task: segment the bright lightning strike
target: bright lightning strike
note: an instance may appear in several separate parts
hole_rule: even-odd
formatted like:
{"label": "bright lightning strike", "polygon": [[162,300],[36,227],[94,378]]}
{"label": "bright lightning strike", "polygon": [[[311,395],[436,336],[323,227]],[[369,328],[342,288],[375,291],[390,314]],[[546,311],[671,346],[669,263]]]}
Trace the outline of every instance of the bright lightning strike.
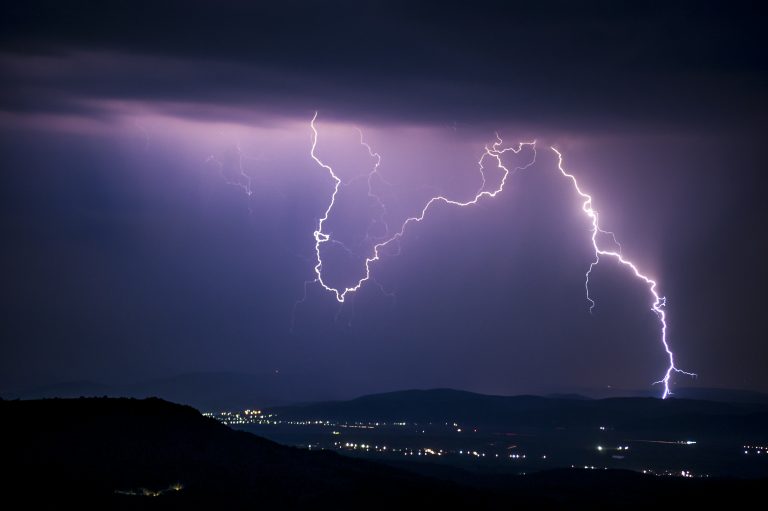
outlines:
{"label": "bright lightning strike", "polygon": [[[325,290],[334,293],[337,301],[343,304],[348,294],[356,292],[371,278],[371,264],[381,259],[380,250],[403,237],[406,230],[410,224],[421,222],[434,204],[442,202],[446,204],[462,207],[466,207],[476,204],[483,198],[492,198],[502,191],[510,172],[502,163],[501,156],[508,151],[519,153],[524,146],[530,146],[534,151],[534,158],[523,167],[519,167],[514,170],[522,170],[534,164],[535,160],[535,142],[521,142],[517,148],[499,148],[503,141],[497,136],[497,141],[490,147],[486,146],[484,151],[478,162],[482,179],[482,184],[478,192],[472,199],[465,202],[450,199],[441,195],[431,198],[424,207],[419,215],[407,218],[396,233],[373,246],[373,254],[365,259],[365,271],[363,276],[352,286],[341,288],[332,287],[325,282],[322,271],[323,263],[321,253],[321,247],[324,243],[333,242],[330,234],[323,232],[324,224],[327,220],[334,205],[342,181],[335,173],[332,168],[317,157],[316,152],[318,134],[315,124],[317,116],[317,111],[311,120],[312,140],[310,156],[317,164],[326,170],[334,181],[334,189],[328,206],[323,215],[318,221],[318,228],[314,231],[316,263],[314,267],[315,279]],[[497,189],[485,190],[485,172],[483,163],[486,157],[494,158],[498,166],[504,172]],[[375,170],[369,176],[376,172],[380,161],[379,157]],[[369,145],[362,142],[373,155]]]}
{"label": "bright lightning strike", "polygon": [[667,339],[667,328],[665,306],[667,300],[657,292],[657,282],[639,271],[634,263],[623,257],[620,250],[607,250],[601,247],[598,241],[598,235],[602,233],[613,236],[613,234],[600,228],[598,212],[592,207],[592,196],[582,191],[574,175],[567,172],[563,167],[563,158],[561,153],[552,146],[552,151],[558,156],[558,169],[563,176],[571,180],[575,190],[580,197],[584,199],[581,210],[589,217],[592,226],[591,235],[591,241],[595,256],[595,260],[591,263],[585,275],[585,285],[587,299],[590,303],[590,312],[596,304],[589,294],[589,278],[593,269],[600,261],[601,256],[611,257],[632,271],[635,277],[646,284],[653,300],[651,308],[658,318],[661,326],[660,335],[661,342],[668,357],[669,364],[663,378],[653,384],[663,384],[664,388],[662,398],[670,396],[670,380],[674,372],[694,377],[697,374],[684,371],[676,367],[673,353]]}
{"label": "bright lightning strike", "polygon": [[[335,184],[329,203],[314,232],[316,263],[314,267],[315,279],[305,283],[305,298],[307,284],[317,282],[327,291],[333,293],[338,303],[343,303],[348,295],[360,289],[371,278],[371,264],[381,259],[381,250],[390,244],[401,239],[410,224],[422,222],[433,205],[441,203],[459,207],[473,206],[483,199],[493,198],[502,192],[509,176],[514,171],[527,169],[536,162],[536,142],[521,142],[516,147],[503,147],[503,140],[496,134],[496,140],[490,147],[486,146],[478,162],[481,184],[474,197],[466,201],[455,200],[439,195],[431,198],[418,215],[407,218],[401,225],[398,231],[374,245],[370,256],[365,258],[365,273],[354,285],[347,287],[333,287],[324,280],[321,247],[326,243],[343,244],[324,231],[324,225],[333,210],[340,187],[344,185],[331,166],[320,160],[316,153],[318,134],[315,124],[317,111],[311,120],[312,140],[310,156],[318,165],[327,171]],[[571,181],[577,194],[583,199],[582,210],[591,221],[591,241],[595,257],[585,275],[585,290],[590,312],[595,308],[595,302],[590,295],[590,275],[603,256],[613,258],[629,269],[635,277],[645,283],[652,298],[651,309],[660,322],[660,340],[667,355],[669,363],[662,379],[653,384],[663,384],[662,399],[670,396],[670,380],[674,373],[696,376],[677,367],[667,339],[667,328],[665,306],[665,298],[657,292],[657,282],[641,272],[635,264],[623,256],[621,246],[613,232],[603,230],[600,226],[598,212],[593,208],[591,195],[582,191],[575,176],[564,170],[562,154],[556,148],[550,148],[558,156],[558,169],[561,175]],[[530,162],[511,171],[502,163],[502,156],[508,152],[519,153],[527,145],[533,150],[533,157]],[[374,168],[368,175],[368,195],[376,201],[382,212],[387,211],[379,196],[373,193],[372,177],[378,174],[381,158],[364,140],[360,132],[360,142],[376,160]],[[492,158],[503,172],[499,185],[491,190],[486,190],[485,158]],[[610,249],[604,248],[599,241],[600,234],[610,236],[614,246]]]}

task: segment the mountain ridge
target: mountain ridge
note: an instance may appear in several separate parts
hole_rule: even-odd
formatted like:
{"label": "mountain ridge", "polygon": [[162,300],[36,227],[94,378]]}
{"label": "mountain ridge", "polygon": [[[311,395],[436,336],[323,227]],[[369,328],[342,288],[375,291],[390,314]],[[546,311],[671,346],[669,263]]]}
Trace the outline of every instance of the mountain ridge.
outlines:
{"label": "mountain ridge", "polygon": [[314,403],[282,407],[271,407],[266,410],[285,419],[322,420],[410,422],[425,423],[458,422],[468,424],[520,429],[561,427],[596,429],[602,426],[609,426],[618,430],[644,431],[663,427],[668,432],[708,435],[718,433],[724,428],[750,435],[759,435],[768,430],[768,405],[749,403],[729,403],[675,398],[621,397],[598,399],[567,399],[527,395],[517,396],[493,396],[449,389],[412,390],[362,396],[351,400]]}

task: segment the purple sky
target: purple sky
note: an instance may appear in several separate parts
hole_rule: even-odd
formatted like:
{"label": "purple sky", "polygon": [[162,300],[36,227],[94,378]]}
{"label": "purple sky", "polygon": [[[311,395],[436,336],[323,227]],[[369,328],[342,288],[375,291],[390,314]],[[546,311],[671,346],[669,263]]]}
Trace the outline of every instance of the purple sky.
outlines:
{"label": "purple sky", "polygon": [[[10,387],[73,380],[127,381],[194,371],[284,372],[338,397],[395,388],[447,386],[496,393],[571,391],[608,388],[647,389],[666,367],[646,289],[615,263],[604,261],[593,276],[596,313],[589,315],[582,280],[591,259],[588,222],[569,183],[559,176],[549,145],[556,145],[600,212],[603,227],[615,231],[627,255],[655,279],[668,299],[670,339],[682,368],[700,373],[697,380],[677,379],[678,385],[768,390],[768,350],[764,341],[766,218],[761,144],[766,108],[764,37],[746,6],[706,7],[680,2],[658,11],[596,4],[577,11],[564,3],[514,10],[434,4],[303,4],[287,8],[196,2],[182,10],[131,3],[93,9],[33,3],[11,9],[0,38],[0,145],[3,163],[0,216],[3,238],[0,386]],[[418,212],[435,193],[467,201],[479,187],[477,161],[496,131],[510,144],[535,138],[541,147],[536,165],[511,177],[503,193],[468,209],[438,206],[403,238],[399,255],[389,254],[371,268],[378,284],[363,287],[343,307],[315,285],[295,308],[313,274],[313,232],[333,190],[329,175],[310,158],[310,118],[318,110],[318,155],[346,181],[370,173],[374,161],[359,143],[357,127],[382,158],[380,191],[392,227]],[[377,212],[363,178],[342,190],[325,227],[355,253],[329,250],[326,269],[332,282],[354,283],[371,248],[363,236]]]}

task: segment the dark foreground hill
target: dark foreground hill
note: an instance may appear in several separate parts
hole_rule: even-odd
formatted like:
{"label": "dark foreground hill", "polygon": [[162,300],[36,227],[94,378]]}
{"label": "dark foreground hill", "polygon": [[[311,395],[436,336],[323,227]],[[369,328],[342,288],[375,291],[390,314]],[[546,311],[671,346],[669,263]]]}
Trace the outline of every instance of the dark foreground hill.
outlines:
{"label": "dark foreground hill", "polygon": [[628,472],[600,471],[555,471],[528,476],[488,479],[466,478],[453,474],[448,478],[432,477],[327,452],[315,452],[282,446],[248,433],[235,431],[199,414],[196,410],[155,399],[140,400],[95,398],[91,399],[24,401],[0,401],[0,445],[5,475],[0,480],[3,500],[25,502],[25,507],[37,509],[82,508],[117,509],[134,508],[210,509],[297,508],[430,508],[469,509],[509,507],[548,509],[553,508],[632,508],[723,503],[731,505],[762,499],[765,481],[687,480],[651,477]]}

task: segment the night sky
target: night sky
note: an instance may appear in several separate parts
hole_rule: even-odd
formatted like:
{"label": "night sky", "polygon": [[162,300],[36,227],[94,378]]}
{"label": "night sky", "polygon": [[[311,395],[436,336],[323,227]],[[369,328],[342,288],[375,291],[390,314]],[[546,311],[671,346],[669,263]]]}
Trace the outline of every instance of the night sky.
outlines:
{"label": "night sky", "polygon": [[[674,377],[674,385],[768,390],[768,346],[765,323],[768,240],[764,153],[768,90],[764,20],[748,2],[677,2],[527,2],[143,2],[24,2],[4,6],[0,21],[0,236],[0,387],[39,385],[71,380],[126,382],[205,370],[288,374],[308,388],[338,397],[405,388],[451,387],[500,394],[650,389],[667,368],[647,288],[612,260],[603,260],[591,278],[596,307],[590,316],[583,276],[592,259],[588,221],[570,184],[559,175],[551,144],[563,153],[565,166],[592,196],[603,227],[616,233],[625,255],[656,280],[667,301],[670,340],[680,368],[698,373],[698,378]],[[304,282],[314,278],[314,232],[334,189],[330,175],[312,160],[310,121],[317,110],[318,156],[345,181],[326,226],[335,241],[323,270],[334,284],[349,285],[358,279],[374,237],[418,212],[434,194],[468,201],[481,186],[477,161],[497,131],[507,144],[537,139],[537,164],[510,177],[502,193],[471,208],[437,206],[372,267],[373,280],[340,306],[331,294]],[[384,217],[368,194],[366,178],[376,161],[359,141],[358,127],[381,160],[375,191],[387,209]],[[512,166],[526,164],[523,152],[507,160]],[[489,169],[488,180],[499,180],[498,169]]]}

